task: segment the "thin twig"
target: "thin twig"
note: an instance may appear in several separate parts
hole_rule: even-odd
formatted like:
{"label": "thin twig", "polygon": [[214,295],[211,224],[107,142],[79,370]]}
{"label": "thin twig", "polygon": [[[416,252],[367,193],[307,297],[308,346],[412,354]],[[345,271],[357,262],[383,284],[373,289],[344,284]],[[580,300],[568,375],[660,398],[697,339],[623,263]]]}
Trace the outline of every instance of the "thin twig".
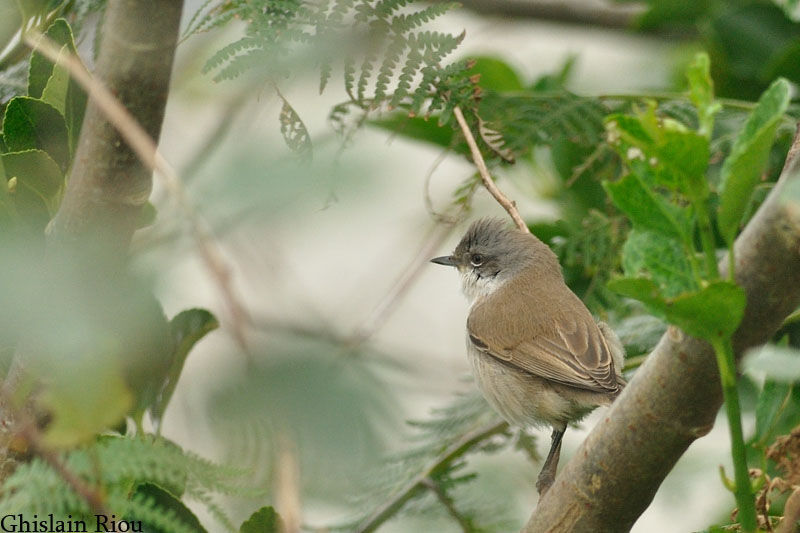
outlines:
{"label": "thin twig", "polygon": [[607,143],[600,143],[594,151],[580,164],[572,169],[573,171],[570,177],[565,183],[565,187],[568,188],[572,186],[599,158],[608,148]]}
{"label": "thin twig", "polygon": [[57,453],[42,444],[40,435],[34,424],[26,423],[19,433],[26,441],[34,454],[42,458],[64,481],[67,485],[87,503],[96,515],[110,516],[110,512],[105,507],[101,490],[91,486],[66,466]]}
{"label": "thin twig", "polygon": [[491,437],[507,430],[509,424],[505,422],[496,422],[486,426],[482,427],[464,435],[461,439],[449,446],[443,453],[418,475],[408,482],[405,488],[400,491],[392,498],[379,508],[356,528],[356,533],[369,533],[375,530],[398,511],[421,490],[425,489],[425,480],[446,468],[455,460],[462,456],[479,443]]}
{"label": "thin twig", "polygon": [[166,187],[172,194],[174,200],[189,222],[191,233],[197,245],[201,258],[217,283],[219,290],[231,316],[232,329],[237,342],[244,351],[248,352],[243,326],[250,321],[245,308],[236,295],[231,282],[230,269],[223,259],[222,255],[209,227],[192,206],[187,196],[177,172],[163,157],[157,149],[156,144],[133,116],[108,90],[104,85],[93,78],[84,68],[78,59],[70,53],[62,54],[59,48],[40,32],[32,29],[26,33],[25,41],[28,46],[39,51],[55,63],[66,68],[71,76],[84,88],[89,98],[95,102],[106,118],[119,132],[145,165],[162,178]]}
{"label": "thin twig", "polygon": [[74,492],[86,502],[94,513],[100,515],[111,516],[105,506],[103,492],[98,488],[93,487],[66,466],[61,458],[55,451],[47,447],[43,442],[43,438],[33,417],[22,410],[15,407],[13,401],[6,387],[1,387],[0,392],[0,404],[5,412],[4,420],[12,420],[17,434],[23,439],[33,454],[39,457],[47,463],[64,481]]}
{"label": "thin twig", "polygon": [[473,160],[478,170],[484,185],[489,192],[502,207],[506,210],[520,230],[529,233],[529,230],[516,207],[515,202],[511,200],[501,192],[494,182],[490,174],[472,133],[460,107],[456,106],[454,109],[454,114],[457,120],[471,152]]}
{"label": "thin twig", "polygon": [[295,443],[284,433],[278,434],[274,471],[274,479],[273,486],[275,497],[275,506],[281,516],[283,525],[281,532],[286,533],[300,533],[302,520],[302,509],[300,497],[300,474]]}
{"label": "thin twig", "polygon": [[615,2],[576,0],[565,1],[561,0],[463,0],[459,2],[468,10],[487,15],[503,17],[513,20],[530,19],[549,21],[560,23],[589,25],[594,28],[599,27],[622,29],[628,29],[640,14],[644,11],[644,7],[638,4],[631,5],[627,4],[621,5]]}

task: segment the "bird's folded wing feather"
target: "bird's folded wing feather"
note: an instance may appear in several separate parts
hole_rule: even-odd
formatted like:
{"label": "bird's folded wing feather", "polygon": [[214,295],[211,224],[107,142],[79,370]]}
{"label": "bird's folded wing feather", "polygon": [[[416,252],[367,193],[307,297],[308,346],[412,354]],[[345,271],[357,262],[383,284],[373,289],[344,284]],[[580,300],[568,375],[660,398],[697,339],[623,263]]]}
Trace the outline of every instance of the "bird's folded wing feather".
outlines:
{"label": "bird's folded wing feather", "polygon": [[482,320],[474,320],[472,314],[468,323],[470,342],[480,351],[537,376],[556,382],[583,389],[600,392],[616,392],[620,387],[613,366],[611,353],[602,334],[587,311],[584,316],[563,317],[556,326],[547,328],[534,322],[529,323],[526,327],[509,329],[497,328],[481,331],[479,324],[488,324],[487,317]]}

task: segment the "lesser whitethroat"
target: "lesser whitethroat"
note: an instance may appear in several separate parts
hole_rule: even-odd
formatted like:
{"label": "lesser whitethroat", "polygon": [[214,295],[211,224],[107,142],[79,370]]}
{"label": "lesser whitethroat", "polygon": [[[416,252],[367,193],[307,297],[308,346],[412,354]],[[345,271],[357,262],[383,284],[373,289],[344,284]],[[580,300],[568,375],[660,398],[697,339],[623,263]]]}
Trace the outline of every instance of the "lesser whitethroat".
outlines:
{"label": "lesser whitethroat", "polygon": [[560,453],[562,438],[568,424],[579,420],[599,405],[609,405],[626,385],[620,374],[625,351],[616,334],[604,322],[596,322],[584,304],[565,283],[558,259],[548,246],[532,235],[508,226],[501,219],[485,218],[473,223],[451,255],[431,259],[434,263],[456,267],[461,275],[463,290],[471,304],[467,321],[467,351],[477,385],[491,406],[509,423],[525,428],[546,425],[552,426],[551,448],[536,482],[537,491],[542,495],[554,481]]}

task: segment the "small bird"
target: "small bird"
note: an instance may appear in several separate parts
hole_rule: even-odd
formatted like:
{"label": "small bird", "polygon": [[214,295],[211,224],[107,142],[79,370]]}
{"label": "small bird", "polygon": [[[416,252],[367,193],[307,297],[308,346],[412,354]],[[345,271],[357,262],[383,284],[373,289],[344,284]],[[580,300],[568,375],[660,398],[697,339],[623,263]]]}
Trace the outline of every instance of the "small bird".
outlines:
{"label": "small bird", "polygon": [[565,283],[558,259],[548,246],[532,235],[510,227],[502,219],[484,218],[473,222],[452,255],[431,259],[434,263],[456,267],[461,275],[463,291],[471,303],[467,324],[467,351],[477,385],[491,406],[509,423],[525,428],[546,425],[552,426],[551,447],[536,483],[539,494],[544,494],[554,482],[563,436],[568,424],[579,420],[599,405],[609,405],[626,385],[620,374],[624,356],[624,348],[615,333],[603,322],[596,323],[587,308]]}

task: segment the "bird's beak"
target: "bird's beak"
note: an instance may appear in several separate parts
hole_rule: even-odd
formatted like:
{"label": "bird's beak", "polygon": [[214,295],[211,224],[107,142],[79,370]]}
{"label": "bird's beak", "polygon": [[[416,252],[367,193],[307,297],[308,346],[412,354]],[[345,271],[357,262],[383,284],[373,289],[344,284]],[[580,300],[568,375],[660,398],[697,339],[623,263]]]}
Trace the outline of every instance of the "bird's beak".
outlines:
{"label": "bird's beak", "polygon": [[451,266],[455,267],[457,264],[453,256],[442,256],[431,259],[431,262],[434,263],[447,266]]}

